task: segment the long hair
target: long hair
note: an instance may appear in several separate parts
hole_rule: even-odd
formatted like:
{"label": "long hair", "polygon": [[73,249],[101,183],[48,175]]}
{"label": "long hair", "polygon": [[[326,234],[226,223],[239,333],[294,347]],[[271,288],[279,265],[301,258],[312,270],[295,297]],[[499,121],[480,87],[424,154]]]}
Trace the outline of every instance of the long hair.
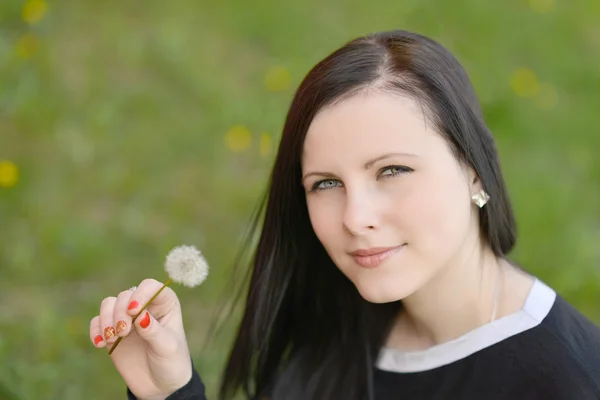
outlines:
{"label": "long hair", "polygon": [[247,399],[259,399],[267,393],[274,400],[360,399],[373,398],[372,371],[375,359],[401,306],[401,301],[384,304],[372,304],[363,299],[350,281],[336,267],[315,235],[309,219],[304,190],[301,183],[301,156],[306,133],[315,115],[324,108],[366,90],[383,90],[411,96],[420,103],[438,132],[448,143],[456,158],[475,170],[491,200],[480,212],[480,229],[482,238],[497,256],[504,257],[515,245],[515,221],[499,165],[494,139],[486,125],[474,90],[464,69],[448,50],[433,40],[411,32],[397,30],[369,35],[351,41],[318,63],[307,75],[297,90],[288,112],[262,211],[255,221],[255,229],[261,228],[257,246],[251,261],[251,274],[242,320],[222,377],[220,399],[228,399],[242,391]]}

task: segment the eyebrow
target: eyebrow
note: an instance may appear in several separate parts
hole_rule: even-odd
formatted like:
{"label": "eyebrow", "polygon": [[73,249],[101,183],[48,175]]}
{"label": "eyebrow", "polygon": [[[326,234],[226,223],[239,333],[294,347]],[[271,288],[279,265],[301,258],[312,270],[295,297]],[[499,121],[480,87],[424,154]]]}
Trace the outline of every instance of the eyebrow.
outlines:
{"label": "eyebrow", "polygon": [[[376,162],[389,158],[393,157],[398,156],[419,157],[415,154],[411,153],[399,152],[401,153],[395,152],[397,153],[387,153],[383,155],[377,157],[366,162],[363,167],[366,170],[370,169]],[[303,182],[307,177],[315,175],[326,177],[335,177],[335,175],[331,173],[327,172],[310,172],[301,177]]]}

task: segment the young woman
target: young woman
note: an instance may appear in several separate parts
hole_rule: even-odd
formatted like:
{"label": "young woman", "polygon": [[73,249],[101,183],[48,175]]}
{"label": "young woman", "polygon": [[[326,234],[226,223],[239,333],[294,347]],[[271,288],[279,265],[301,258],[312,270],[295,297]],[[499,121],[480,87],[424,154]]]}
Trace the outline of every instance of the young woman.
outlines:
{"label": "young woman", "polygon": [[[507,257],[515,243],[515,223],[491,133],[486,126],[474,91],[460,63],[441,45],[420,35],[403,30],[375,34],[353,40],[316,65],[302,82],[291,104],[272,174],[244,314],[223,375],[221,399],[230,399],[241,391],[247,399],[487,399],[600,399],[600,330],[539,279],[525,272]],[[121,327],[118,336],[128,336],[110,357],[128,387],[129,399],[204,399],[204,388],[188,353],[178,298],[167,288],[131,327],[131,317],[162,284],[146,279],[138,288],[104,300],[90,327],[91,338],[99,348],[114,344],[115,327]]]}

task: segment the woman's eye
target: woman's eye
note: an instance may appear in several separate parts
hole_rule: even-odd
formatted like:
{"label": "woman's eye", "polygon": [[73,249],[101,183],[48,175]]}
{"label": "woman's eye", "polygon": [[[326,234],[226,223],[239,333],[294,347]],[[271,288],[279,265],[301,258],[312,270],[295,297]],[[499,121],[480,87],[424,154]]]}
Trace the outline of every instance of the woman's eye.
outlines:
{"label": "woman's eye", "polygon": [[340,186],[342,185],[339,181],[331,179],[327,179],[329,180],[324,180],[316,182],[315,183],[312,187],[312,191],[326,190]]}
{"label": "woman's eye", "polygon": [[[380,169],[377,178],[390,177],[396,176],[402,174],[409,173],[414,170],[410,168],[405,166],[394,165],[390,165]],[[316,192],[331,189],[342,186],[342,184],[339,180],[333,179],[327,179],[315,182],[311,187],[310,192]]]}
{"label": "woman's eye", "polygon": [[411,168],[404,166],[393,165],[391,166],[387,166],[381,169],[380,172],[379,176],[384,177],[394,176],[405,173],[409,173],[413,171]]}

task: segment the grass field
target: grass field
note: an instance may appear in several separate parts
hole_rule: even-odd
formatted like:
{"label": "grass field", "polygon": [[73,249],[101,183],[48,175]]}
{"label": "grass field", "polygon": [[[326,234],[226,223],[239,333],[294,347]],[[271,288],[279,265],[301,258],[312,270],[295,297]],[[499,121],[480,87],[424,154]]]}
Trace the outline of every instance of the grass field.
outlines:
{"label": "grass field", "polygon": [[88,320],[96,314],[100,301],[149,277],[164,279],[163,258],[175,244],[195,244],[204,251],[213,270],[206,284],[195,290],[176,288],[183,302],[186,326],[196,364],[213,395],[231,335],[231,324],[211,342],[205,341],[216,309],[234,294],[229,289],[230,267],[249,218],[263,190],[292,93],[310,67],[334,49],[359,34],[397,28],[415,30],[435,38],[452,50],[468,69],[483,105],[487,120],[496,137],[519,224],[519,243],[512,257],[552,286],[593,320],[600,322],[600,94],[600,1],[518,0],[288,1],[261,0],[251,1],[88,1],[1,0],[0,9],[0,384],[18,399],[125,399],[124,385],[104,352],[94,349],[88,338]]}

